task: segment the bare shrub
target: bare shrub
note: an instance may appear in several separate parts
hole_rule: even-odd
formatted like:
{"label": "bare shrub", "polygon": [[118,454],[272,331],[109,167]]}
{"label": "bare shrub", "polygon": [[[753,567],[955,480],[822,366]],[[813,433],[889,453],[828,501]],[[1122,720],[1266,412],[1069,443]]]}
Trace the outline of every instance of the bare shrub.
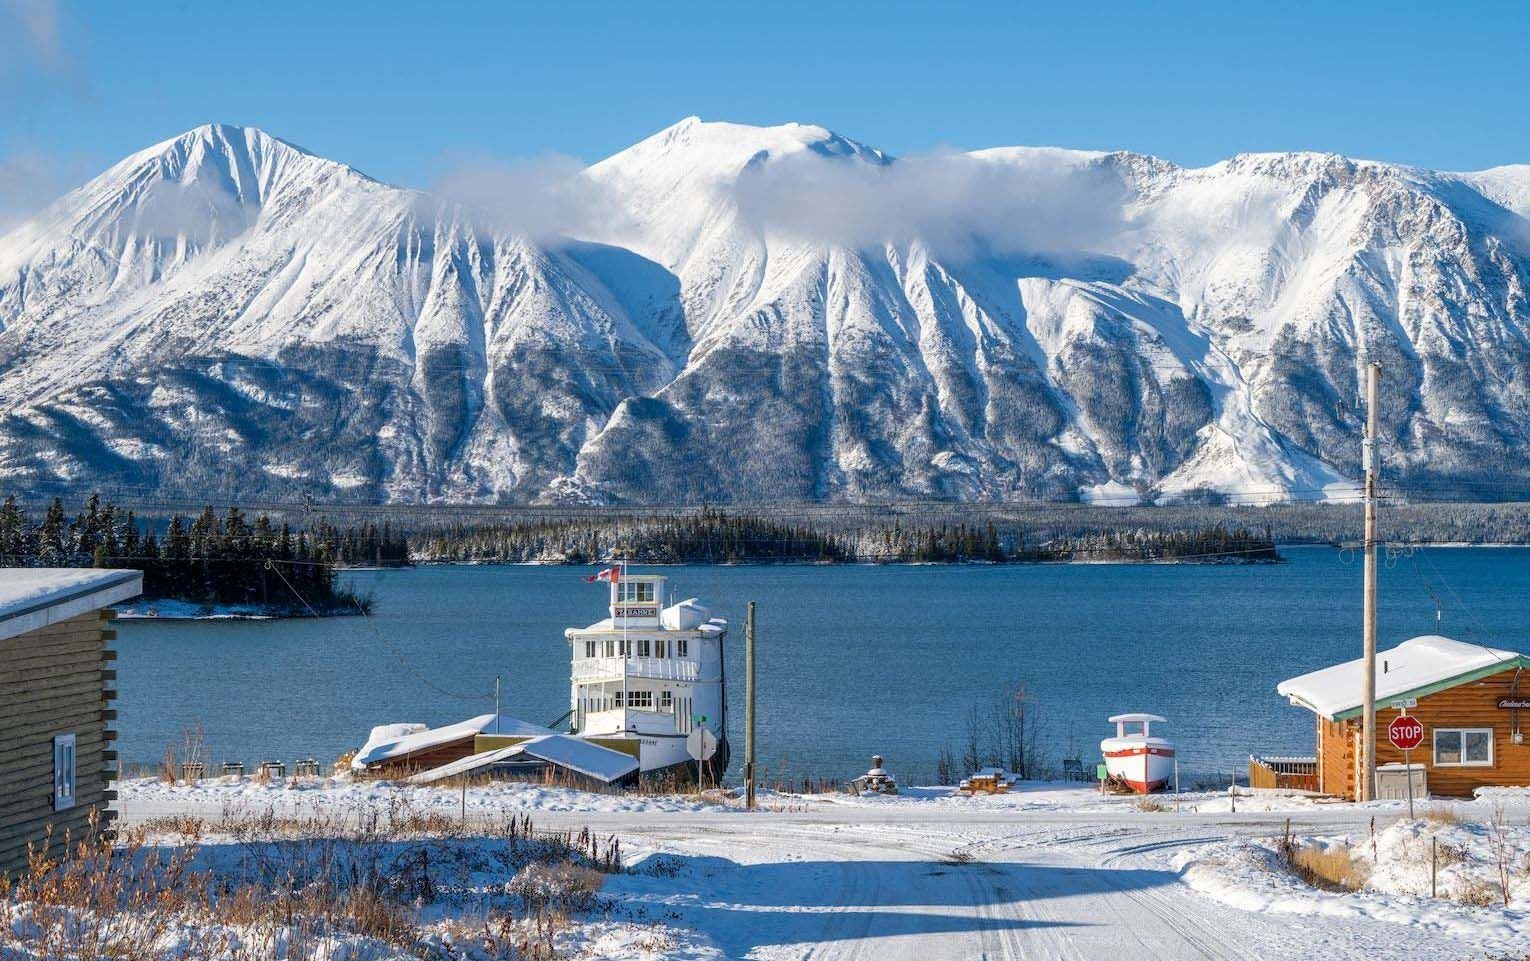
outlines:
{"label": "bare shrub", "polygon": [[1490,907],[1498,903],[1500,895],[1496,883],[1476,878],[1464,878],[1454,886],[1454,898],[1459,904],[1469,907]]}
{"label": "bare shrub", "polygon": [[1424,819],[1431,823],[1441,825],[1454,825],[1460,823],[1461,819],[1458,813],[1452,806],[1433,806],[1424,812]]}
{"label": "bare shrub", "polygon": [[1303,844],[1291,834],[1289,818],[1282,836],[1277,843],[1276,852],[1285,869],[1308,885],[1323,890],[1341,892],[1353,892],[1363,888],[1368,879],[1367,871],[1355,860],[1352,849],[1346,844],[1338,844],[1327,848],[1314,844]]}

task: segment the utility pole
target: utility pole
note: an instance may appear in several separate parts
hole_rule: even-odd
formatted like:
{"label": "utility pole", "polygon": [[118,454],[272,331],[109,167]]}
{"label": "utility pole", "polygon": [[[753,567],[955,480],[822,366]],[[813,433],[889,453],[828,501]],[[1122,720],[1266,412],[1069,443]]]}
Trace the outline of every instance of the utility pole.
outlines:
{"label": "utility pole", "polygon": [[752,810],[755,806],[755,715],[756,693],[755,648],[755,602],[751,600],[748,605],[746,625],[746,697],[745,744],[746,808]]}
{"label": "utility pole", "polygon": [[1360,801],[1374,800],[1376,787],[1375,772],[1376,719],[1375,710],[1377,633],[1376,625],[1377,581],[1376,552],[1377,543],[1376,530],[1377,439],[1379,430],[1378,392],[1381,369],[1380,363],[1371,362],[1367,371],[1367,418],[1363,443],[1364,493],[1364,609],[1363,615],[1364,657],[1362,715],[1362,777],[1358,792]]}

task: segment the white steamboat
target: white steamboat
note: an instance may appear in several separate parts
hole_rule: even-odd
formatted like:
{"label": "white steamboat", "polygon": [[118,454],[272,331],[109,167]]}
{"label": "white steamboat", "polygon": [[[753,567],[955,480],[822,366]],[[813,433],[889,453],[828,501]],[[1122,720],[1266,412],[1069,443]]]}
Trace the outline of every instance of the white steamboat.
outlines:
{"label": "white steamboat", "polygon": [[717,750],[708,763],[707,779],[715,782],[726,769],[728,756],[723,647],[727,629],[726,619],[714,618],[695,597],[664,606],[666,576],[625,573],[624,568],[612,568],[598,577],[610,581],[609,616],[587,627],[566,629],[565,635],[571,647],[571,713],[573,734],[637,755],[643,776],[695,778],[698,767],[687,751],[687,739],[696,728],[704,727],[716,737]]}
{"label": "white steamboat", "polygon": [[1146,794],[1168,786],[1174,781],[1175,751],[1172,741],[1152,734],[1152,724],[1166,724],[1164,717],[1143,713],[1127,713],[1110,717],[1109,722],[1116,725],[1117,735],[1102,740],[1100,747],[1108,775],[1139,793]]}

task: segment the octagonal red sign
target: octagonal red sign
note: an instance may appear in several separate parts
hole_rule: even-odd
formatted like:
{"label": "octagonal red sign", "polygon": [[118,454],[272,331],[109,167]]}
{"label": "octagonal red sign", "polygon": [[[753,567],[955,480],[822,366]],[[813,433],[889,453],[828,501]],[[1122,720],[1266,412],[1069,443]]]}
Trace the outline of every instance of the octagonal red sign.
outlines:
{"label": "octagonal red sign", "polygon": [[1418,747],[1422,742],[1424,735],[1423,725],[1414,717],[1403,715],[1393,720],[1390,724],[1388,730],[1389,739],[1392,745],[1399,750],[1410,751]]}

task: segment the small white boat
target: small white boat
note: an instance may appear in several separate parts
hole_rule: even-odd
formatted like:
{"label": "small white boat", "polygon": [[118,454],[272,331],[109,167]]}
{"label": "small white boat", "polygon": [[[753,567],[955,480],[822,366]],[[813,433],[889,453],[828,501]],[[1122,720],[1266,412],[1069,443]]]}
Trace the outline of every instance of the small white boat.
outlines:
{"label": "small white boat", "polygon": [[1145,794],[1164,788],[1172,782],[1175,764],[1175,750],[1172,742],[1151,733],[1151,725],[1168,723],[1163,717],[1144,713],[1127,713],[1110,717],[1108,721],[1116,725],[1117,735],[1102,740],[1100,747],[1108,775],[1127,785],[1136,792]]}

